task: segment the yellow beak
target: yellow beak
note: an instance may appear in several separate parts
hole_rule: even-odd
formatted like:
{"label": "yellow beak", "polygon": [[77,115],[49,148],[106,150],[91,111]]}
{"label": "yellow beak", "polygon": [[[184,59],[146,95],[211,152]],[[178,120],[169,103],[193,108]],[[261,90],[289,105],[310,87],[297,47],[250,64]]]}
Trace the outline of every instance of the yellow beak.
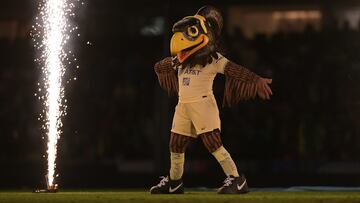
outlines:
{"label": "yellow beak", "polygon": [[185,38],[183,34],[180,32],[175,32],[171,39],[170,46],[171,55],[173,56],[177,56],[180,63],[184,62],[187,58],[203,47],[209,42],[209,38],[204,34],[200,34],[196,39],[192,41]]}

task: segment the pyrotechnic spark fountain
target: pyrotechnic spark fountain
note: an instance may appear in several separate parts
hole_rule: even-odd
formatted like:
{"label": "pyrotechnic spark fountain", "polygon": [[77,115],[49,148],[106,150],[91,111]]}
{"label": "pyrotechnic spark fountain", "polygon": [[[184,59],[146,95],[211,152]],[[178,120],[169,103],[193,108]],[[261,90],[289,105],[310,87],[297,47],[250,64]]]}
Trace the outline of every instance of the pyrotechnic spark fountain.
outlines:
{"label": "pyrotechnic spark fountain", "polygon": [[65,114],[66,106],[63,102],[64,98],[63,76],[64,76],[66,67],[65,62],[70,60],[71,55],[71,51],[66,48],[71,36],[71,34],[78,28],[71,25],[70,18],[74,16],[73,9],[74,9],[76,0],[43,0],[39,5],[39,15],[36,19],[32,34],[35,46],[41,53],[39,57],[35,60],[40,64],[43,75],[43,79],[39,84],[39,98],[43,103],[44,108],[42,114],[40,114],[40,119],[44,121],[43,129],[45,129],[47,141],[47,173],[46,177],[48,190],[57,190],[57,184],[55,184],[55,176],[57,148],[57,142],[60,137],[62,124],[61,117]]}

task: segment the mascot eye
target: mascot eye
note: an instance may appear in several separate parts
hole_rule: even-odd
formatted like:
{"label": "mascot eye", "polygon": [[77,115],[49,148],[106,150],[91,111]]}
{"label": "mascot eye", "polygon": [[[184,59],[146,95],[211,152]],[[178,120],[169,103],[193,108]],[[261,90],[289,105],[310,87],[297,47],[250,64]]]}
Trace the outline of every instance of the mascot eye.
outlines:
{"label": "mascot eye", "polygon": [[196,26],[192,26],[187,29],[187,34],[192,37],[194,37],[198,36],[199,32],[198,28]]}

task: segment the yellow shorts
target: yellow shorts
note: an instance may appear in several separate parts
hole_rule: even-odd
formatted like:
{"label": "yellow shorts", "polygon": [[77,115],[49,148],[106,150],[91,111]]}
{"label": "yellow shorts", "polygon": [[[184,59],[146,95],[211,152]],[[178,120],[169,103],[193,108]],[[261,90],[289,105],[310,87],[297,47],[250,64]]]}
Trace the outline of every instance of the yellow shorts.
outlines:
{"label": "yellow shorts", "polygon": [[199,135],[203,133],[212,131],[216,129],[221,129],[221,123],[219,115],[219,112],[216,101],[213,95],[210,95],[205,97],[201,100],[197,102],[185,103],[178,103],[175,110],[171,132],[196,138]]}

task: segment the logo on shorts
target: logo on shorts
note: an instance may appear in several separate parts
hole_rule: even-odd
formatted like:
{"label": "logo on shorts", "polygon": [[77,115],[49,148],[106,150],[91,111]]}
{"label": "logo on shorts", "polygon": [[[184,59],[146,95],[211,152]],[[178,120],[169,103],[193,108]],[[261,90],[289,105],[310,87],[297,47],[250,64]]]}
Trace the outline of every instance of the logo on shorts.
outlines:
{"label": "logo on shorts", "polygon": [[183,86],[189,86],[190,84],[190,78],[185,77],[184,79],[183,77]]}

